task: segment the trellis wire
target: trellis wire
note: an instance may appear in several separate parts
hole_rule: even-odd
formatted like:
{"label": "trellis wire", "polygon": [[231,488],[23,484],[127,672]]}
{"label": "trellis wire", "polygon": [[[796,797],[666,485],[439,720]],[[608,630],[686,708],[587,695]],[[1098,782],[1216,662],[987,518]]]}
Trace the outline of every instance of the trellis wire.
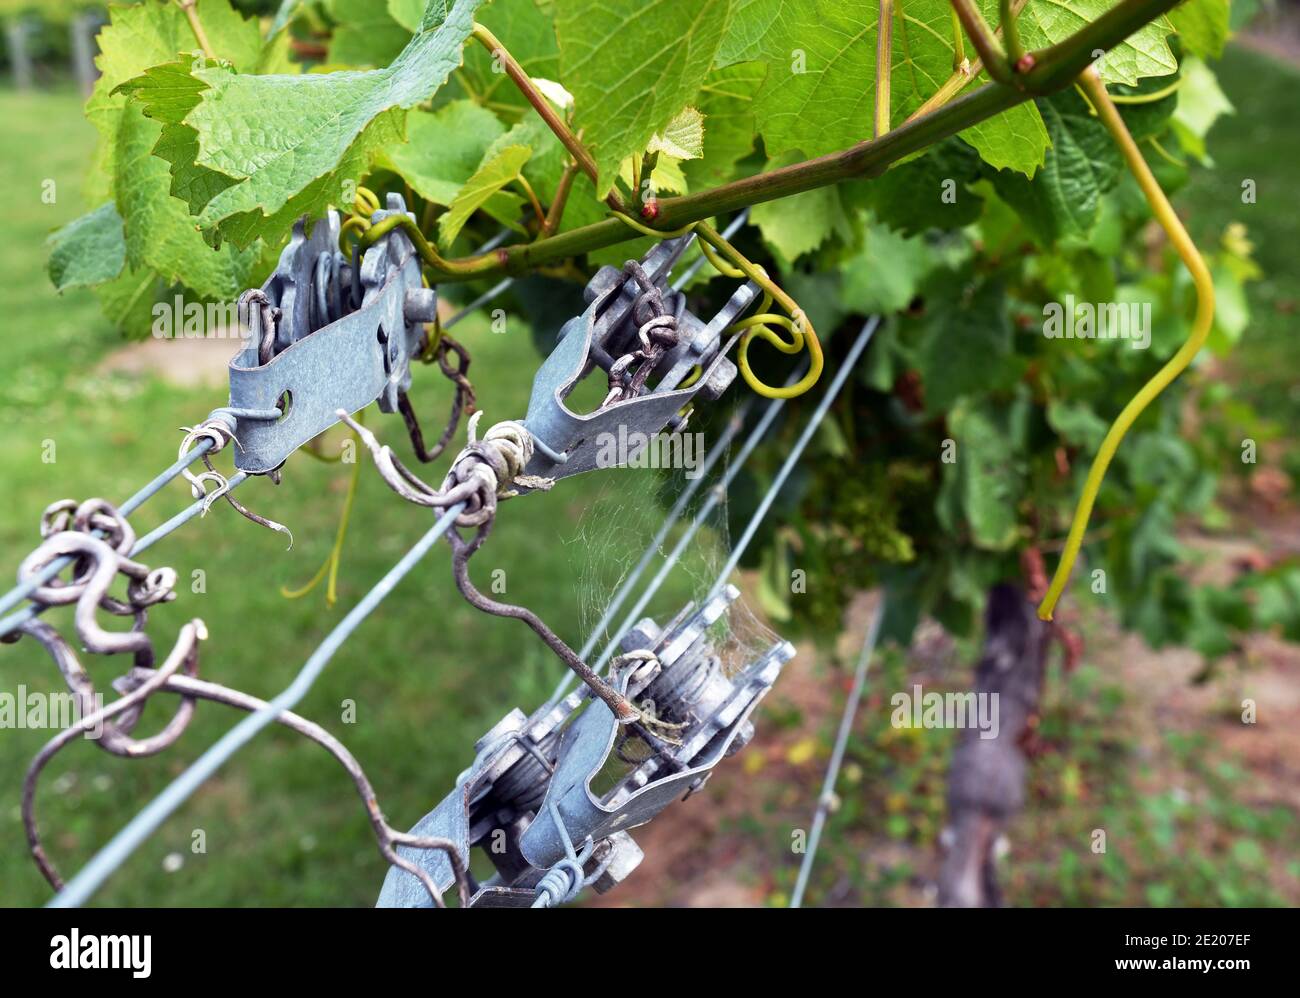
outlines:
{"label": "trellis wire", "polygon": [[855,672],[852,686],[847,698],[830,761],[827,768],[805,851],[789,907],[794,908],[801,907],[822,833],[834,796],[834,790],[847,748],[855,717],[863,692],[869,664],[874,653],[885,612],[886,598],[882,592],[872,618]]}
{"label": "trellis wire", "polygon": [[[130,553],[131,558],[136,556],[206,510],[211,505],[208,496],[197,500],[147,534],[137,540]],[[47,607],[43,604],[35,604],[27,607],[0,620],[0,638],[11,633],[23,624],[44,612]],[[229,478],[222,495],[231,493],[248,479],[248,473],[239,472]],[[51,574],[51,569],[57,570],[71,562],[66,557],[51,563],[47,568],[34,575],[32,579],[41,579]]]}
{"label": "trellis wire", "polygon": [[[123,516],[128,516],[151,498],[210,450],[213,445],[212,440],[204,440],[124,502],[118,509]],[[6,612],[19,604],[34,591],[53,579],[61,571],[72,563],[73,558],[65,556],[52,562],[39,572],[16,586],[0,598],[0,613]],[[0,630],[0,637],[9,632],[12,627]],[[15,626],[22,622],[11,616]]]}
{"label": "trellis wire", "polygon": [[164,821],[230,758],[259,732],[276,721],[281,714],[295,706],[306,694],[339,648],[447,531],[465,507],[459,503],[441,515],[435,524],[336,626],[312,654],[288,687],[262,708],[244,718],[154,798],[85,865],[49,903],[49,907],[77,907],[84,903]]}

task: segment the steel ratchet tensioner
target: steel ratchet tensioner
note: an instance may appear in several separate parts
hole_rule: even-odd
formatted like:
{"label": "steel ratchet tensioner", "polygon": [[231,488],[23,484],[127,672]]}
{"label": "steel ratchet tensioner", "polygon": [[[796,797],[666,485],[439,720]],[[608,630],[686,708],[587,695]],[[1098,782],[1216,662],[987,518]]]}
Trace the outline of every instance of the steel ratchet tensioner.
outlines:
{"label": "steel ratchet tensioner", "polygon": [[[339,410],[354,413],[377,401],[383,412],[399,412],[399,399],[411,386],[411,360],[421,355],[429,341],[426,326],[437,318],[437,291],[424,286],[420,256],[405,232],[395,228],[351,260],[339,248],[339,216],[332,212],[309,229],[307,218],[299,221],[274,273],[263,286],[240,297],[249,337],[229,366],[230,398],[209,417],[224,422],[234,435],[236,469],[251,474],[274,473],[294,451],[337,423]],[[536,444],[526,474],[554,480],[603,467],[601,442],[611,433],[631,442],[618,456],[618,464],[630,463],[657,433],[683,429],[689,405],[697,399],[717,400],[735,379],[738,369],[727,356],[737,337],[723,334],[760,294],[752,282],[739,286],[717,315],[706,323],[686,307],[684,295],[667,287],[671,269],[695,237],[689,235],[660,242],[641,260],[639,276],[613,267],[603,267],[585,287],[586,310],[562,326],[556,347],[537,372],[524,425]],[[586,414],[571,410],[566,400],[580,382],[600,369],[608,375],[648,340],[636,313],[647,282],[671,314],[676,342],[647,359],[637,389]],[[400,194],[388,194],[386,208],[373,214],[373,222],[408,210]]]}
{"label": "steel ratchet tensioner", "polygon": [[[588,308],[561,328],[558,344],[536,374],[525,423],[537,446],[527,473],[547,478],[567,477],[601,467],[602,441],[621,430],[635,444],[619,455],[622,463],[631,462],[654,435],[666,429],[679,432],[685,425],[684,409],[698,397],[714,401],[734,382],[738,368],[725,356],[737,337],[723,341],[723,334],[757,298],[760,290],[751,283],[742,284],[714,318],[706,323],[688,311],[683,294],[668,289],[671,268],[696,236],[690,234],[658,243],[641,261],[641,268],[676,319],[677,344],[657,357],[648,378],[656,381],[652,390],[602,406],[589,414],[575,413],[565,401],[580,382],[598,369],[608,373],[638,345],[639,324],[634,313],[637,300],[645,290],[638,279],[614,267],[603,267],[584,289]],[[701,374],[688,387],[681,387],[698,365]]]}
{"label": "steel ratchet tensioner", "polygon": [[[592,886],[601,893],[613,888],[637,867],[644,855],[627,831],[649,822],[673,802],[701,790],[717,764],[749,742],[755,732],[749,718],[796,650],[779,638],[755,658],[730,671],[708,631],[740,594],[730,585],[701,606],[689,605],[663,629],[647,617],[622,640],[623,652],[651,653],[615,666],[610,678],[636,703],[653,706],[655,716],[672,724],[673,739],[649,745],[631,739],[606,705],[576,692],[527,716],[516,707],[476,743],[477,759],[460,777],[454,790],[411,830],[413,835],[444,838],[454,843],[463,867],[468,867],[471,846],[483,849],[497,871],[488,881],[471,884],[470,907],[531,907],[546,874],[581,845],[571,887]],[[392,867],[377,902],[380,907],[428,907],[432,903],[424,886],[409,872]],[[443,892],[455,884],[454,866],[444,852],[398,847],[399,854],[423,867]],[[611,767],[620,768],[610,786]]]}

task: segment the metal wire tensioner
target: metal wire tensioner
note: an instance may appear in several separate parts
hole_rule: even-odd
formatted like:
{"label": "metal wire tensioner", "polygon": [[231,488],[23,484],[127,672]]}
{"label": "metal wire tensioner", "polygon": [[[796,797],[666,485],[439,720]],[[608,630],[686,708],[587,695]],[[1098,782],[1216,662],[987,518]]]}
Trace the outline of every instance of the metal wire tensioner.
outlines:
{"label": "metal wire tensioner", "polygon": [[[720,649],[708,632],[739,594],[730,585],[700,606],[689,605],[663,628],[647,617],[622,640],[623,653],[612,662],[606,679],[674,735],[668,740],[621,724],[607,706],[576,692],[527,716],[515,708],[476,743],[476,757],[452,791],[411,833],[454,840],[461,870],[468,871],[470,848],[478,846],[491,860],[497,873],[483,883],[468,879],[469,907],[547,907],[574,900],[585,885],[604,893],[628,877],[644,856],[628,831],[650,821],[670,804],[703,788],[717,763],[741,749],[754,735],[749,717],[795,650],[780,639],[733,671],[724,667]],[[386,878],[378,902],[380,906],[428,906],[427,891],[407,872],[392,870]],[[451,888],[459,876],[448,853],[405,854],[430,875],[441,891]]]}

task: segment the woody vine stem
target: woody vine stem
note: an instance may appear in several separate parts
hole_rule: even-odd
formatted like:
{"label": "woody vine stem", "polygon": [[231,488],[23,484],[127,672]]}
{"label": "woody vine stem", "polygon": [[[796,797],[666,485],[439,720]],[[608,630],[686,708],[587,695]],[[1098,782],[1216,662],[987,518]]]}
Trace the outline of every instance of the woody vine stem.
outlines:
{"label": "woody vine stem", "polygon": [[[1060,43],[1024,55],[1011,66],[996,36],[982,20],[968,16],[975,11],[969,0],[953,0],[954,8],[983,59],[978,64],[959,63],[951,79],[917,113],[897,127],[840,152],[813,158],[693,194],[657,200],[652,226],[664,234],[714,216],[851,179],[879,175],[893,163],[1021,103],[1069,87],[1097,57],[1176,5],[1179,0],[1125,0]],[[449,283],[496,275],[517,274],[634,238],[638,235],[616,217],[564,232],[430,267],[429,279]],[[503,67],[565,146],[583,172],[594,178],[595,163],[576,135],[539,92],[491,32],[478,27],[474,38],[501,58]],[[982,66],[994,81],[962,94]],[[616,212],[622,207],[616,191],[606,201]],[[1011,14],[1024,4],[1010,3]]]}

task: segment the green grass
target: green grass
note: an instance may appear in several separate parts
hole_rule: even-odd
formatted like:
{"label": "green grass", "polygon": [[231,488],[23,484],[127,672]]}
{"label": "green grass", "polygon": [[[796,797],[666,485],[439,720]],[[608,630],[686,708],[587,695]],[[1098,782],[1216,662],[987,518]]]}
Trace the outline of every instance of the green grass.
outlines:
{"label": "green grass", "polygon": [[[71,93],[25,96],[0,91],[0,111],[8,125],[0,178],[9,196],[9,227],[0,254],[6,336],[0,349],[0,551],[9,573],[38,542],[39,514],[49,502],[65,497],[122,499],[173,460],[181,435],[176,431],[226,401],[222,391],[183,391],[156,380],[95,373],[104,356],[121,346],[88,293],[55,296],[44,274],[44,236],[85,209],[77,194],[95,139]],[[522,623],[485,616],[467,607],[451,583],[446,547],[439,545],[345,646],[299,709],[343,739],[365,768],[392,823],[407,828],[443,797],[472,757],[472,743],[513,706],[538,706],[562,673],[559,663]],[[259,478],[244,488],[244,503],[292,527],[298,543],[287,553],[283,538],[243,520],[223,503],[148,553],[149,565],[173,565],[182,580],[177,601],[153,613],[149,632],[165,651],[183,620],[201,616],[212,635],[202,650],[201,675],[266,698],[284,688],[315,645],[430,525],[430,512],[404,503],[384,486],[366,460],[343,563],[338,606],[326,610],[322,589],[297,602],[281,598],[281,585],[298,586],[312,576],[332,544],[348,469],[299,458],[290,461],[279,489]],[[282,730],[262,734],[168,822],[99,893],[96,903],[121,905],[362,905],[374,903],[385,869],[349,779],[321,749]],[[486,587],[495,568],[506,571],[506,598],[535,608],[568,642],[579,644],[615,580],[630,566],[658,522],[660,477],[630,470],[566,481],[557,491],[506,503],[490,541],[474,561],[474,576]],[[65,876],[79,867],[159,789],[240,718],[236,713],[208,703],[176,747],[151,760],[125,761],[78,742],[48,769],[37,802],[49,852]],[[505,334],[495,335],[477,318],[456,331],[476,357],[471,372],[487,422],[523,415],[537,358],[525,321],[512,316]],[[50,732],[0,730],[0,904],[42,903],[50,893],[27,854],[18,808],[25,767]],[[0,691],[59,689],[57,669],[30,640],[0,649]],[[699,549],[650,607],[654,613],[676,612],[717,558],[716,546],[703,534]],[[448,385],[433,367],[419,369],[412,397],[433,433],[448,407]],[[189,501],[184,483],[174,485],[132,519],[141,533]],[[368,425],[406,454],[401,418],[371,411]],[[87,657],[87,665],[104,691],[127,663]],[[138,733],[157,731],[170,709],[161,701],[149,706]],[[41,203],[41,180],[57,182],[56,204]],[[185,859],[179,872],[164,873],[162,859],[174,851]],[[356,701],[356,724],[341,723],[343,700]],[[206,594],[189,591],[194,570],[206,572]],[[190,851],[197,830],[205,832],[206,854]],[[46,440],[55,441],[56,462],[40,461]],[[66,612],[48,617],[71,633]],[[445,461],[428,474],[440,481]]]}

